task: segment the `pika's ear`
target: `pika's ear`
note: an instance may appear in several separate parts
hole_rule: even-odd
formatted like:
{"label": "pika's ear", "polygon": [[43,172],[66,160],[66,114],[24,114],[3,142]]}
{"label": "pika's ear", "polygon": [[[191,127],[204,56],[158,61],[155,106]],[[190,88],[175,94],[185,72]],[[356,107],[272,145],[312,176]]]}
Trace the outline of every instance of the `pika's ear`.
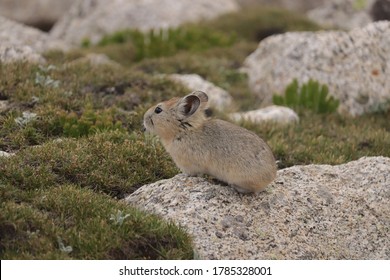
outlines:
{"label": "pika's ear", "polygon": [[196,95],[191,94],[186,96],[179,102],[178,107],[178,112],[182,115],[186,117],[188,117],[195,113],[199,107],[201,102],[200,98]]}
{"label": "pika's ear", "polygon": [[200,101],[203,103],[207,103],[208,101],[208,97],[206,93],[201,91],[195,91],[190,94],[195,95],[200,99]]}

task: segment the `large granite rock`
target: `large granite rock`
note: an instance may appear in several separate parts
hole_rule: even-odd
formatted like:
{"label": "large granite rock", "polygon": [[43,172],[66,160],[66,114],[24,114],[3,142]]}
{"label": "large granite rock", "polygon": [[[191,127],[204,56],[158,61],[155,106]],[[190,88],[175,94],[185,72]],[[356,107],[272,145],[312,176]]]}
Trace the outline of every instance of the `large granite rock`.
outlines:
{"label": "large granite rock", "polygon": [[45,33],[39,30],[13,21],[0,16],[0,61],[5,62],[9,62],[17,60],[26,60],[32,62],[36,62],[40,63],[45,61],[40,54],[51,49],[67,50],[69,46],[63,42],[52,38]]}
{"label": "large granite rock", "polygon": [[255,52],[250,55],[244,62],[244,70],[248,73],[250,88],[256,94],[266,103],[271,103],[273,93],[284,93],[286,86],[296,78],[301,84],[313,79],[328,85],[330,94],[340,101],[339,111],[354,116],[386,109],[390,104],[390,48],[390,22],[386,21],[372,23],[361,29],[355,29],[349,32],[333,31],[287,33],[270,37],[262,41]]}
{"label": "large granite rock", "polygon": [[179,1],[173,0],[113,0],[108,2],[104,0],[78,0],[71,8],[67,14],[54,26],[51,32],[52,36],[56,38],[60,38],[72,43],[79,44],[83,39],[88,38],[92,43],[96,43],[106,34],[125,29],[136,29],[145,30],[175,27],[185,22],[190,22],[213,18],[224,13],[231,12],[238,10],[238,6],[234,0],[216,0],[212,1],[206,0],[183,0]]}
{"label": "large granite rock", "polygon": [[0,0],[0,15],[19,22],[36,27],[37,28],[45,30],[49,30],[60,17],[68,10],[75,0],[7,0]]}
{"label": "large granite rock", "polygon": [[265,192],[255,195],[241,195],[228,186],[215,185],[202,178],[189,177],[178,175],[170,179],[143,186],[125,200],[129,203],[148,212],[155,213],[186,228],[193,238],[194,247],[199,258],[210,259],[390,259],[390,158],[380,157],[367,157],[345,164],[336,166],[320,165],[296,166],[278,171],[276,180]]}
{"label": "large granite rock", "polygon": [[325,26],[344,29],[348,30],[359,27],[363,27],[373,21],[370,15],[370,11],[373,4],[375,0],[332,0],[324,3],[324,4],[309,11],[308,11],[307,15],[310,19],[319,24]]}

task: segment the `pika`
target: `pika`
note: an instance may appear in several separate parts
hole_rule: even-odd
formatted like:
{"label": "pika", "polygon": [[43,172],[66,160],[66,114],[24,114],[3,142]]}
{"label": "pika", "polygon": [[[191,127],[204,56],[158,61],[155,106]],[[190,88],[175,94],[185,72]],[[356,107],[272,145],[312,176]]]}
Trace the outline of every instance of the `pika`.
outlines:
{"label": "pika", "polygon": [[273,153],[267,144],[254,133],[246,129],[223,120],[207,118],[205,111],[207,107],[208,97],[206,93],[200,91],[196,91],[182,98],[173,98],[150,108],[144,115],[144,126],[147,131],[157,135],[179,169],[184,173],[190,176],[209,175],[234,187],[239,193],[256,193],[264,190],[276,177],[276,163]]}

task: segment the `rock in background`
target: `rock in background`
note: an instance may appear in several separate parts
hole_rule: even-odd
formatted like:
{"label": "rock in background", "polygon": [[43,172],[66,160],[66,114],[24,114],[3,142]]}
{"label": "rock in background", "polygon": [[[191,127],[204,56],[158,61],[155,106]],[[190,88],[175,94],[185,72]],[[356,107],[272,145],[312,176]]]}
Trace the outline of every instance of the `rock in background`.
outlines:
{"label": "rock in background", "polygon": [[328,85],[330,94],[340,101],[339,111],[354,116],[386,109],[390,104],[390,44],[390,22],[383,21],[370,24],[364,28],[353,30],[349,32],[333,31],[287,33],[270,37],[262,41],[255,52],[250,55],[244,62],[244,70],[248,73],[250,88],[256,94],[266,103],[271,103],[273,93],[283,94],[287,85],[295,78],[301,84],[313,79]]}
{"label": "rock in background", "polygon": [[337,166],[321,165],[296,166],[278,171],[276,181],[267,188],[266,192],[255,195],[241,195],[228,186],[213,185],[204,179],[180,175],[142,187],[125,200],[129,203],[144,210],[157,214],[186,228],[193,238],[195,251],[201,259],[390,259],[390,158],[372,157]]}
{"label": "rock in background", "polygon": [[46,31],[49,30],[70,7],[76,0],[0,0],[0,15],[21,23],[27,24]]}
{"label": "rock in background", "polygon": [[0,16],[0,61],[5,62],[10,62],[20,60],[28,61],[38,63],[43,63],[44,60],[40,53],[53,49],[67,50],[69,47],[66,43],[52,38],[47,34],[39,30],[13,21]]}
{"label": "rock in background", "polygon": [[249,121],[255,123],[259,123],[270,122],[284,125],[291,124],[295,124],[299,122],[299,117],[295,111],[290,108],[282,106],[272,105],[273,106],[268,106],[264,108],[259,109],[246,112],[234,113],[230,114],[229,116],[232,120],[237,122],[242,121]]}
{"label": "rock in background", "polygon": [[332,0],[324,3],[324,5],[315,8],[307,13],[308,17],[315,22],[321,25],[335,28],[339,28],[348,30],[359,27],[363,27],[373,21],[370,15],[371,8],[375,0]]}
{"label": "rock in background", "polygon": [[203,79],[202,77],[197,74],[172,74],[167,77],[176,82],[180,83],[189,89],[193,91],[197,91],[197,90],[205,92],[209,96],[208,106],[216,109],[221,111],[228,110],[232,106],[233,100],[231,96],[228,92],[221,88],[208,81]]}
{"label": "rock in background", "polygon": [[88,38],[92,43],[96,43],[106,34],[125,29],[139,29],[144,31],[152,29],[158,29],[172,27],[176,27],[183,23],[203,20],[213,18],[225,13],[237,11],[239,7],[234,0],[216,0],[212,1],[206,0],[183,0],[179,1],[173,0],[114,0],[110,1],[100,0],[78,0],[71,8],[67,14],[52,28],[51,35],[55,38],[61,38],[68,42],[79,45],[84,39]]}

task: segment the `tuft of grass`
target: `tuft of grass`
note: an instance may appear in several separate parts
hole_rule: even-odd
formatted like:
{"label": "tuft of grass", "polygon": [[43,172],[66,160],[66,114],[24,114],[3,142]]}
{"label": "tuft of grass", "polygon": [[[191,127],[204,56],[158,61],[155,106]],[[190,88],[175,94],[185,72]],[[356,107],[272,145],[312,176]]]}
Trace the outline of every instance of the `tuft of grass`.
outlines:
{"label": "tuft of grass", "polygon": [[304,109],[308,109],[316,113],[322,114],[327,113],[332,113],[336,111],[339,105],[339,101],[328,95],[328,87],[325,85],[320,85],[320,83],[311,79],[306,83],[300,86],[295,78],[286,88],[284,96],[283,95],[275,94],[273,97],[273,104],[279,105],[286,106],[298,111]]}

